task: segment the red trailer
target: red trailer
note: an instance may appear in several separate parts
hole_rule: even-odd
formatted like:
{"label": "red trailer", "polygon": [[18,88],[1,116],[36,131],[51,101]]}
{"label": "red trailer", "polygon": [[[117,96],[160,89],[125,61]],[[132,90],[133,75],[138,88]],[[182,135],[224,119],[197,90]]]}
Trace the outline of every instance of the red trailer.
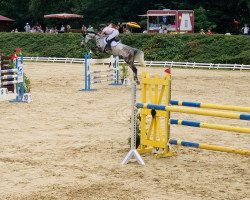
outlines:
{"label": "red trailer", "polygon": [[147,31],[150,32],[158,32],[160,28],[161,27],[168,32],[190,33],[194,33],[194,11],[192,10],[173,10],[166,9],[162,10],[148,10],[146,15],[139,15],[142,16],[147,16]]}

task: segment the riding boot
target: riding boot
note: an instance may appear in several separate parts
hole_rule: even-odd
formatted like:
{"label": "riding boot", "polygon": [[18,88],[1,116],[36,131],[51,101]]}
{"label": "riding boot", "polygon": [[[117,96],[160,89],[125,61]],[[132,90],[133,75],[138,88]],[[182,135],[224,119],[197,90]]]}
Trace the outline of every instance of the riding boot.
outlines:
{"label": "riding boot", "polygon": [[111,50],[111,41],[109,40],[107,40],[107,43],[104,50],[105,51]]}

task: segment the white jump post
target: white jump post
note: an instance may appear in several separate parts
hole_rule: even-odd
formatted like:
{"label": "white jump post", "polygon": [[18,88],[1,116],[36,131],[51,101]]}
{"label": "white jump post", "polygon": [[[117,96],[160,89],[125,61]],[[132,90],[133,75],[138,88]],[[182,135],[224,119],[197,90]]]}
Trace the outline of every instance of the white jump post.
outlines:
{"label": "white jump post", "polygon": [[131,148],[127,155],[126,156],[121,163],[123,165],[128,163],[130,159],[134,156],[137,161],[140,165],[145,165],[145,164],[143,160],[138,152],[136,148],[136,110],[135,106],[136,100],[136,84],[133,80],[132,85],[132,91],[131,114]]}

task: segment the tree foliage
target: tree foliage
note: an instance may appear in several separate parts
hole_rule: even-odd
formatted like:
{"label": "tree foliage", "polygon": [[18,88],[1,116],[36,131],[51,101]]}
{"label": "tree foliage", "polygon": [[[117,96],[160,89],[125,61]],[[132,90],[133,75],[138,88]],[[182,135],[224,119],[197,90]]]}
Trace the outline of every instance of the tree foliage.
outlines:
{"label": "tree foliage", "polygon": [[233,19],[238,20],[242,26],[246,23],[250,24],[250,0],[229,0],[225,1],[211,0],[210,1],[204,0],[173,0],[169,1],[157,0],[150,1],[142,0],[105,0],[107,1],[99,0],[52,0],[54,1],[46,0],[0,0],[0,14],[12,18],[16,20],[12,28],[20,28],[23,32],[23,27],[26,22],[30,22],[33,26],[38,23],[44,25],[58,25],[58,23],[64,23],[66,22],[55,20],[46,20],[43,16],[47,14],[67,12],[68,13],[75,13],[84,15],[83,21],[73,21],[72,23],[78,25],[78,29],[83,24],[88,25],[90,24],[96,26],[101,23],[107,23],[111,21],[118,22],[135,21],[139,22],[142,21],[145,27],[145,19],[137,16],[141,14],[145,14],[147,10],[152,9],[185,9],[183,10],[191,9],[195,10],[195,30],[197,31],[201,28],[213,28],[213,32],[224,33],[226,30],[231,31],[233,30]]}

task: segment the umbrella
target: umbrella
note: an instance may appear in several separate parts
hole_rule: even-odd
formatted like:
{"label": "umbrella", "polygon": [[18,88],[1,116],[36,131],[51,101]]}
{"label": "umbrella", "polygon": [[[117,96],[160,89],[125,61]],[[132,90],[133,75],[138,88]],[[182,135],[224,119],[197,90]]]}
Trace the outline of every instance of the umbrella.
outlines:
{"label": "umbrella", "polygon": [[76,18],[83,18],[83,16],[82,15],[74,14],[65,13],[62,13],[58,14],[54,14],[44,15],[44,18],[48,18],[46,19],[53,18],[65,19]]}
{"label": "umbrella", "polygon": [[134,22],[128,22],[127,25],[133,28],[141,28],[141,27],[138,23]]}
{"label": "umbrella", "polygon": [[0,15],[0,21],[16,21],[14,20],[4,16]]}

